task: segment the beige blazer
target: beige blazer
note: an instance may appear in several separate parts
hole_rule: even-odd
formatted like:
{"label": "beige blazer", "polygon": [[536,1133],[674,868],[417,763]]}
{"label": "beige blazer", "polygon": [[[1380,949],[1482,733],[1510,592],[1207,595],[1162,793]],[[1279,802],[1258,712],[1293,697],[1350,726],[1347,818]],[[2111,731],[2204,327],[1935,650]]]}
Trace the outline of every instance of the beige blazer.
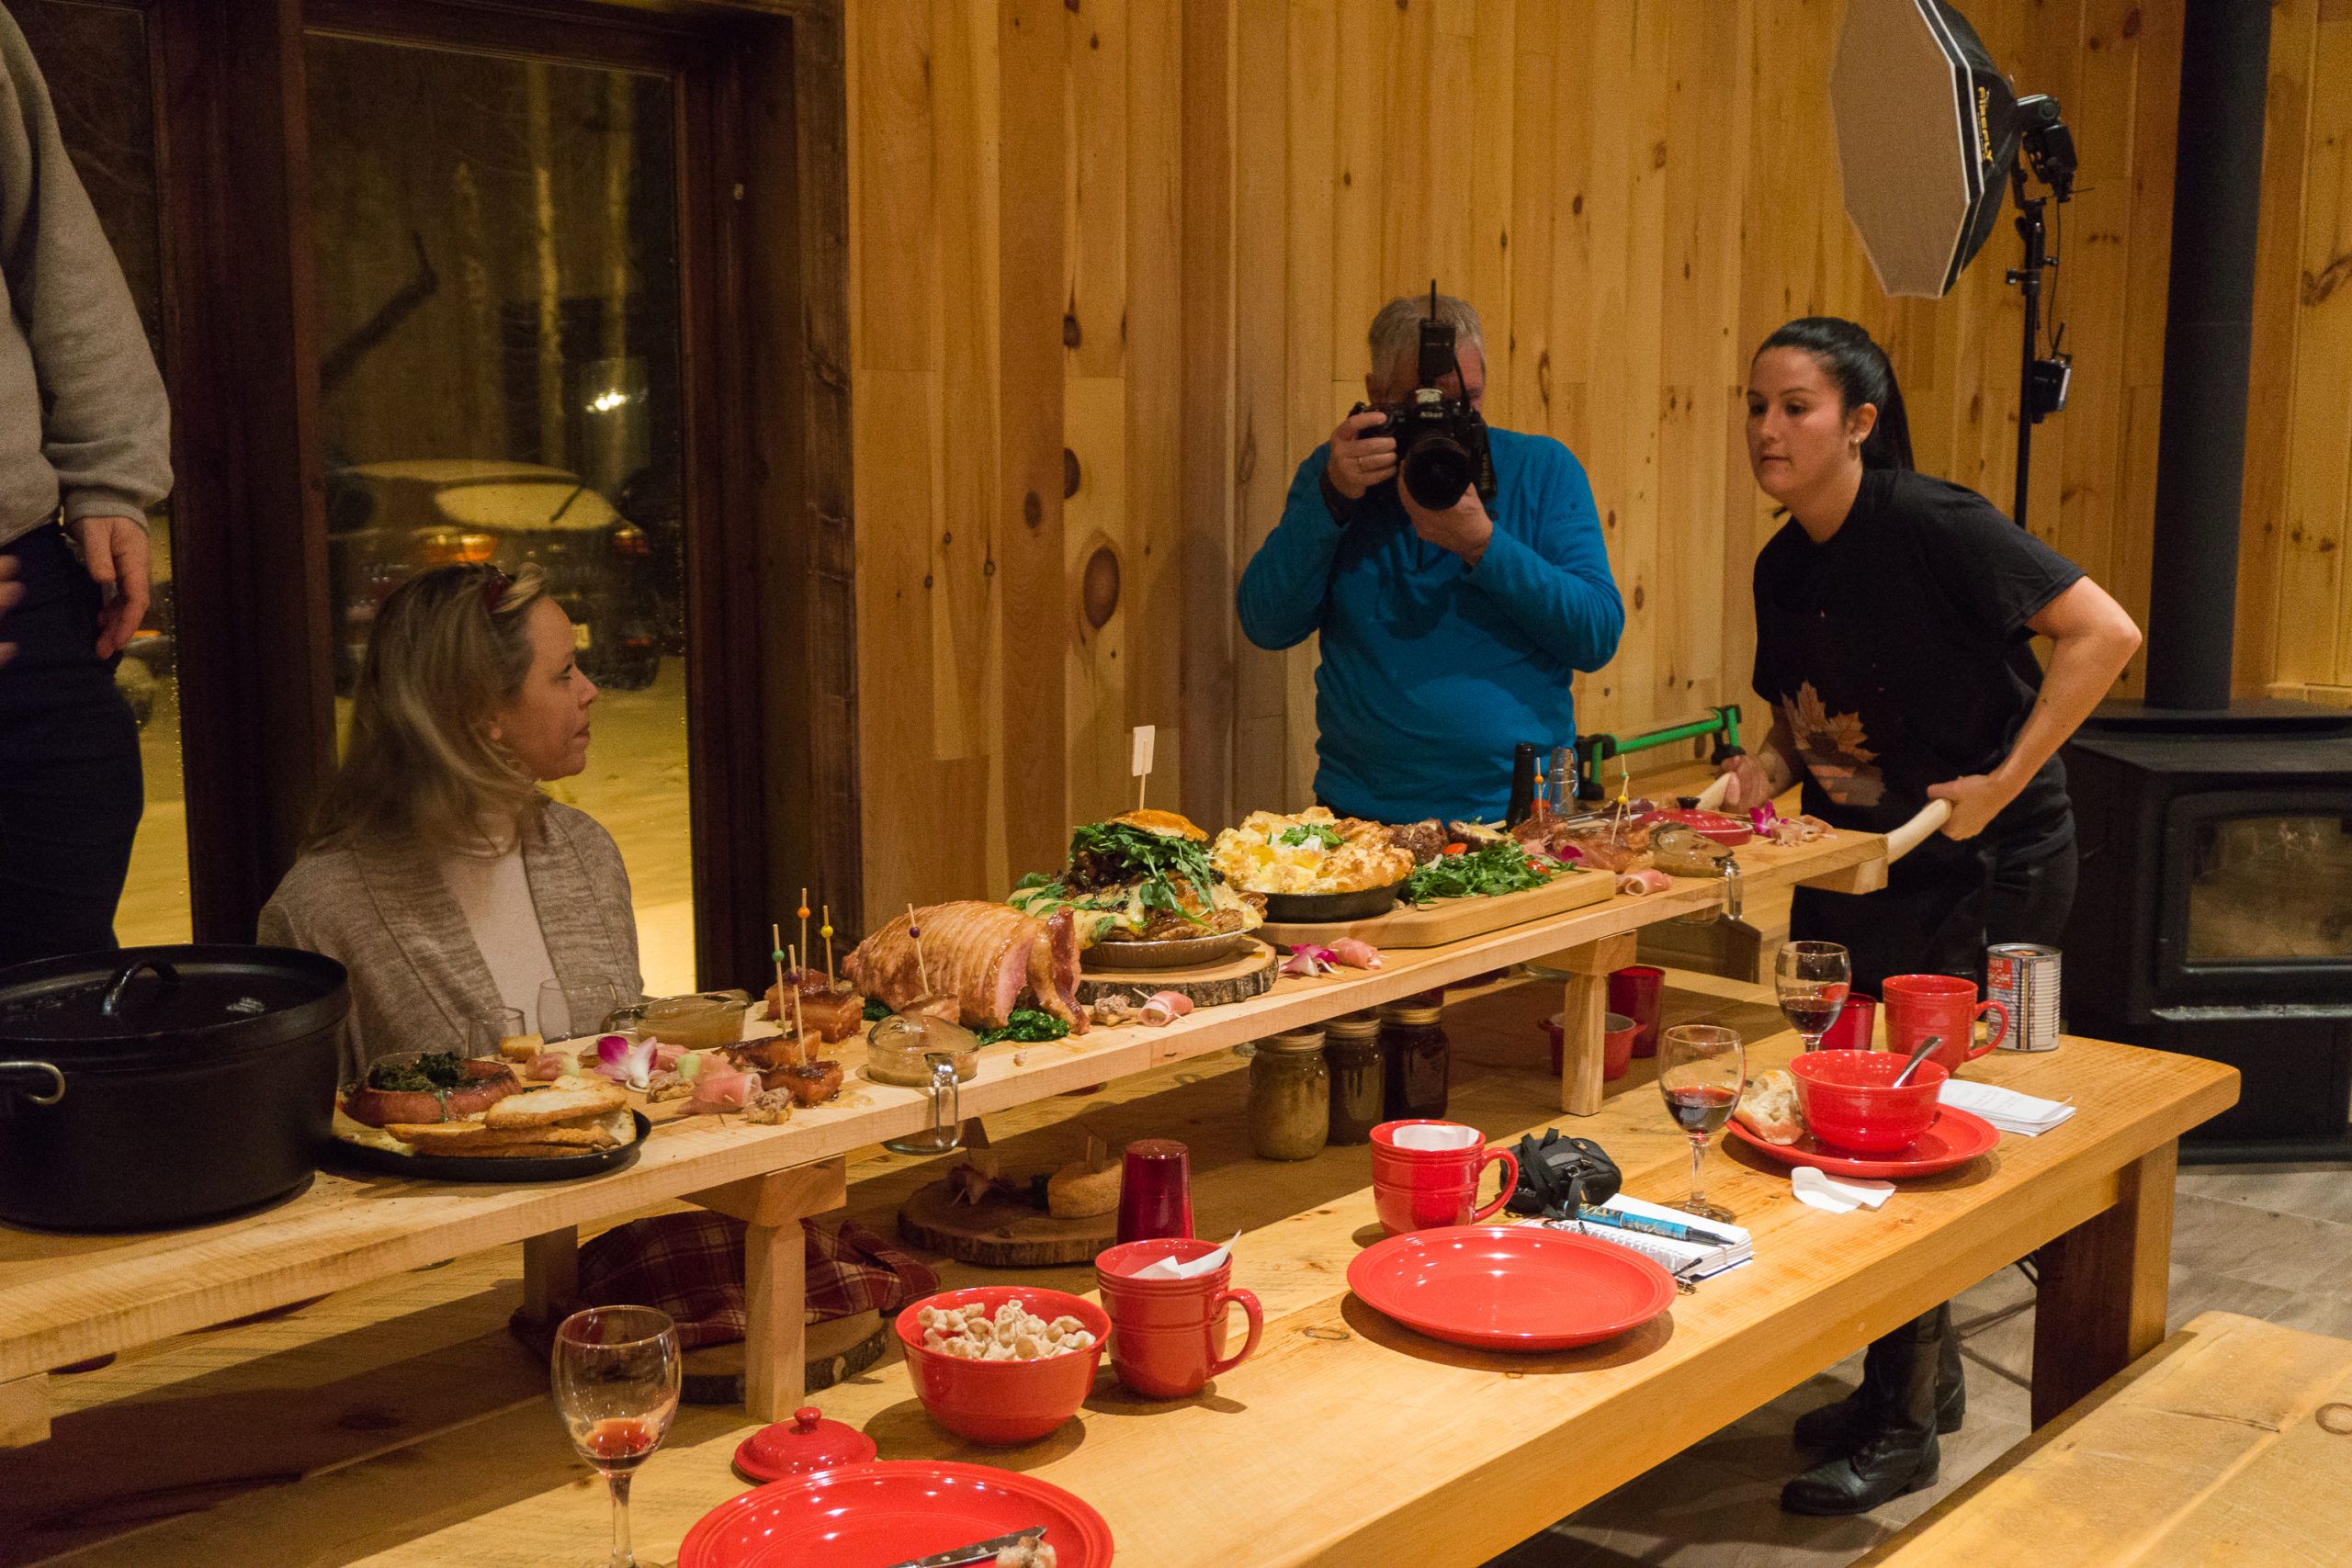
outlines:
{"label": "beige blazer", "polygon": [[[311,951],[338,960],[349,972],[351,1008],[344,1034],[343,1063],[346,1082],[376,1058],[400,1051],[463,1049],[468,1020],[502,1004],[496,986],[435,859],[428,853],[347,848],[305,853],[287,874],[259,917],[259,942]],[[569,984],[602,980],[615,984],[626,1002],[642,994],[638,945],[628,874],[616,843],[599,823],[575,808],[550,803],[522,847],[526,880],[556,977]]]}

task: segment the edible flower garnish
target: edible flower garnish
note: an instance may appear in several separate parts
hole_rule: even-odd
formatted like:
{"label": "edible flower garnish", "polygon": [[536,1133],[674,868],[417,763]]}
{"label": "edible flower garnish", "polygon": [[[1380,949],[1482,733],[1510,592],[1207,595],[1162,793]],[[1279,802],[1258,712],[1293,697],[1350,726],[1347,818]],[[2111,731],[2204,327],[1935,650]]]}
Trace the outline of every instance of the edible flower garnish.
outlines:
{"label": "edible flower garnish", "polygon": [[614,1080],[641,1090],[646,1088],[654,1063],[657,1042],[650,1037],[640,1040],[618,1033],[602,1035],[597,1042],[597,1072]]}

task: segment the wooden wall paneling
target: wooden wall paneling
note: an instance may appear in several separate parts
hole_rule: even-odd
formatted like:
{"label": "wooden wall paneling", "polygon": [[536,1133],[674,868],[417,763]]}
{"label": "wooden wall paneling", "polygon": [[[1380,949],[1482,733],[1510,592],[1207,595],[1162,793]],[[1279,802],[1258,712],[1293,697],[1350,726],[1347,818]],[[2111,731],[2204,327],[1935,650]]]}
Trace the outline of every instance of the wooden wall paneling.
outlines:
{"label": "wooden wall paneling", "polygon": [[1747,349],[1737,343],[1741,299],[1741,223],[1746,203],[1747,163],[1752,100],[1752,0],[1738,0],[1728,18],[1717,17],[1702,81],[1705,129],[1700,167],[1712,172],[1702,188],[1700,270],[1703,343],[1693,378],[1700,424],[1696,529],[1716,592],[1710,602],[1703,580],[1690,584],[1704,623],[1691,653],[1694,663],[1714,673],[1710,704],[1741,703],[1755,712],[1748,690],[1753,660],[1752,553],[1747,543],[1754,483],[1746,457],[1744,377]]}
{"label": "wooden wall paneling", "polygon": [[2273,7],[2263,166],[2241,520],[2233,691],[2238,696],[2263,696],[2272,677],[2278,635],[2276,616],[2284,537],[2283,507],[2295,391],[2296,336],[2301,307],[2301,252],[2316,39],[2316,0],[2279,0]]}
{"label": "wooden wall paneling", "polygon": [[[1287,416],[1287,245],[1289,162],[1285,137],[1258,107],[1283,104],[1289,81],[1289,27],[1282,0],[1239,0],[1235,15],[1235,102],[1241,107],[1234,146],[1233,367],[1231,504],[1234,530],[1232,570],[1217,615],[1233,625],[1231,585],[1279,520],[1291,473],[1283,459]],[[1233,804],[1237,812],[1280,807],[1286,802],[1289,686],[1285,655],[1251,645],[1234,632]]]}
{"label": "wooden wall paneling", "polygon": [[1532,429],[1516,405],[1509,367],[1519,321],[1520,303],[1515,288],[1511,249],[1517,243],[1516,127],[1521,111],[1516,54],[1516,0],[1476,0],[1467,74],[1470,85],[1467,101],[1442,106],[1447,114],[1468,121],[1472,138],[1470,188],[1468,298],[1478,302],[1488,335],[1485,414],[1490,421],[1516,430]]}
{"label": "wooden wall paneling", "polygon": [[1235,821],[1232,739],[1235,622],[1230,598],[1237,564],[1232,528],[1234,314],[1234,87],[1236,17],[1233,0],[1199,0],[1182,8],[1182,491],[1183,505],[1182,700],[1182,809],[1199,823]]}
{"label": "wooden wall paneling", "polygon": [[[1295,0],[1286,7],[1289,89],[1286,97],[1285,432],[1275,470],[1279,482],[1291,483],[1299,466],[1323,443],[1351,399],[1335,408],[1334,385],[1341,371],[1338,360],[1361,340],[1361,331],[1335,335],[1337,208],[1342,159],[1338,126],[1339,44],[1333,0]],[[1312,802],[1317,761],[1315,686],[1319,635],[1283,654],[1285,694],[1283,809],[1299,810]]]}
{"label": "wooden wall paneling", "polygon": [[[2016,79],[2019,93],[2048,92],[2057,96],[2072,125],[2086,109],[2079,88],[2084,5],[2079,0],[2042,6],[2031,14],[2019,43],[2023,64]],[[2045,421],[2034,430],[2029,525],[2034,536],[2060,548],[2067,451],[2073,423],[2071,412]],[[2092,229],[2087,180],[2063,217],[2053,205],[2045,210],[2050,221],[2065,223],[2067,249],[2079,254],[2084,247],[2075,243]],[[2010,406],[2014,412],[2021,374],[2015,361],[2022,317],[2008,321]],[[2014,266],[2022,251],[2012,228],[2006,248],[1987,244],[1985,261]],[[2055,280],[2063,292],[2074,278],[2046,278],[2042,301],[2041,344],[2046,347],[2052,326],[2050,284]],[[1994,498],[1998,504],[2010,505],[2015,483],[2013,467],[2002,495]],[[2071,255],[2061,270],[2071,271]]]}
{"label": "wooden wall paneling", "polygon": [[[1367,322],[1379,303],[1404,292],[1426,288],[1431,276],[1445,271],[1433,230],[1431,159],[1433,129],[1430,123],[1437,4],[1425,0],[1423,5],[1398,10],[1389,39],[1378,87],[1388,106],[1385,123],[1386,155],[1380,192],[1380,265],[1376,291],[1363,315]],[[1461,292],[1441,278],[1447,292]]]}
{"label": "wooden wall paneling", "polygon": [[1011,866],[1049,868],[1060,864],[1067,843],[1069,784],[1064,744],[1066,667],[1064,607],[1067,578],[1063,536],[1063,310],[1067,59],[1062,6],[1052,0],[999,0],[997,36],[999,81],[998,251],[999,480],[994,575],[1001,580],[1001,745],[995,771],[1004,811],[1002,843]]}
{"label": "wooden wall paneling", "polygon": [[[1634,17],[1629,51],[1613,57],[1622,74],[1616,101],[1596,101],[1595,112],[1624,115],[1628,133],[1614,177],[1628,191],[1624,219],[1622,327],[1619,438],[1613,458],[1623,531],[1623,566],[1618,581],[1626,597],[1626,625],[1616,664],[1619,709],[1615,728],[1635,734],[1670,714],[1662,694],[1669,660],[1662,644],[1668,604],[1683,587],[1661,577],[1663,424],[1667,374],[1663,355],[1666,330],[1667,210],[1671,68],[1667,27],[1668,7],[1642,10]],[[1601,179],[1610,179],[1609,166],[1600,164]]]}
{"label": "wooden wall paneling", "polygon": [[[2295,398],[2285,495],[2285,546],[2280,564],[2275,682],[2336,682],[2345,581],[2342,559],[2346,536],[2347,466],[2352,455],[2352,93],[2316,91],[2312,95],[2301,254],[2300,315],[2295,333]],[[2314,20],[2313,84],[2352,82],[2352,9],[2323,6]]]}
{"label": "wooden wall paneling", "polygon": [[1561,140],[1565,178],[1573,179],[1568,242],[1555,248],[1555,319],[1562,322],[1562,357],[1567,364],[1568,437],[1593,490],[1613,579],[1626,601],[1627,626],[1616,662],[1576,682],[1577,728],[1586,733],[1616,729],[1629,702],[1623,694],[1633,666],[1626,654],[1638,641],[1633,624],[1636,582],[1629,552],[1630,479],[1623,455],[1634,391],[1624,382],[1641,344],[1624,312],[1631,191],[1625,175],[1634,132],[1625,97],[1633,51],[1634,11],[1601,0],[1563,12],[1566,36],[1583,40],[1582,47],[1559,50],[1558,118],[1576,122],[1574,135]]}
{"label": "wooden wall paneling", "polygon": [[1338,190],[1333,193],[1334,279],[1332,311],[1333,402],[1342,410],[1363,395],[1366,334],[1374,312],[1396,290],[1383,254],[1383,215],[1388,197],[1388,90],[1392,49],[1402,24],[1395,8],[1377,0],[1341,0],[1337,39]]}
{"label": "wooden wall paneling", "polygon": [[1716,581],[1709,570],[1706,518],[1722,490],[1702,483],[1697,378],[1713,321],[1703,321],[1701,213],[1702,186],[1723,175],[1703,154],[1703,118],[1721,111],[1704,103],[1702,74],[1714,21],[1695,7],[1664,7],[1665,118],[1656,172],[1662,191],[1659,260],[1658,399],[1650,413],[1657,431],[1657,536],[1647,627],[1654,645],[1653,684],[1645,712],[1663,719],[1712,698],[1717,670],[1711,655],[1702,672],[1708,688],[1702,697],[1694,643],[1701,626],[1714,623],[1715,596],[1701,599],[1694,590]]}
{"label": "wooden wall paneling", "polygon": [[1156,773],[1165,800],[1173,804],[1182,773],[1182,643],[1184,623],[1182,468],[1181,459],[1183,331],[1182,274],[1182,38],[1180,0],[1130,0],[1127,8],[1127,284],[1124,334],[1126,351],[1125,471],[1129,547],[1122,569],[1128,722],[1157,727]]}
{"label": "wooden wall paneling", "polygon": [[2083,8],[2074,99],[2064,106],[2081,152],[2076,197],[2064,216],[2065,247],[2054,321],[2065,322],[2069,339],[2109,345],[2077,375],[2067,410],[2042,427],[2064,420],[2070,433],[2062,454],[2057,538],[2066,554],[2103,584],[2112,581],[2121,474],[2120,448],[2126,386],[2123,345],[2130,305],[2128,243],[2131,226],[2140,10],[2133,0],[2087,0]]}
{"label": "wooden wall paneling", "polygon": [[1500,395],[1510,429],[1557,436],[1552,404],[1553,270],[1558,204],[1572,198],[1563,192],[1555,143],[1557,135],[1556,46],[1559,15],[1555,0],[1522,0],[1513,24],[1511,147],[1509,242],[1502,253],[1510,316],[1489,345],[1488,398],[1490,418]]}
{"label": "wooden wall paneling", "polygon": [[[2182,17],[2177,6],[2143,12],[2134,106],[2132,189],[2124,340],[2117,348],[2124,367],[2125,421],[2120,433],[2122,495],[2111,580],[2104,584],[2143,627],[2150,598],[2155,465],[2161,416],[2164,332],[2167,307],[2173,172],[2176,148]],[[2119,684],[2119,695],[2142,694],[2146,651],[2144,642],[2128,665]],[[2285,238],[2286,254],[2291,256],[2297,241],[2291,231]]]}
{"label": "wooden wall paneling", "polygon": [[[1125,473],[1127,389],[1125,378],[1127,47],[1125,6],[1099,0],[1065,12],[1066,117],[1070,151],[1067,163],[1068,297],[1063,322],[1066,462],[1078,483],[1064,503],[1065,594],[1055,611],[1068,638],[1067,748],[1071,822],[1095,821],[1135,805],[1128,776],[1127,660],[1121,654],[1129,622],[1123,604],[1129,545]],[[1046,867],[1014,864],[1014,874]]]}

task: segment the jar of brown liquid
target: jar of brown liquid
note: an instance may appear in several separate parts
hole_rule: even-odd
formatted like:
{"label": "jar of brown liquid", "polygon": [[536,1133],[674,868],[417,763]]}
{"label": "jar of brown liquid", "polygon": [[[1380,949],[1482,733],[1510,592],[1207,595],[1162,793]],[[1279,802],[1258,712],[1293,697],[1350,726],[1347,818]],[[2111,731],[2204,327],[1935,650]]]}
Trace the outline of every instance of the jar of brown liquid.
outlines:
{"label": "jar of brown liquid", "polygon": [[1330,1114],[1330,1077],[1324,1058],[1325,1032],[1318,1029],[1285,1032],[1259,1041],[1250,1068],[1249,1117],[1254,1151],[1261,1158],[1300,1161],[1313,1157],[1326,1145]]}
{"label": "jar of brown liquid", "polygon": [[1384,1120],[1443,1119],[1446,1115],[1450,1070],[1450,1044],[1441,1023],[1441,1009],[1424,994],[1381,1006],[1379,1043],[1385,1067]]}
{"label": "jar of brown liquid", "polygon": [[1324,1052],[1330,1080],[1329,1142],[1335,1145],[1361,1145],[1370,1142],[1372,1129],[1385,1119],[1385,1084],[1378,1037],[1381,1023],[1376,1011],[1367,1011],[1326,1021]]}

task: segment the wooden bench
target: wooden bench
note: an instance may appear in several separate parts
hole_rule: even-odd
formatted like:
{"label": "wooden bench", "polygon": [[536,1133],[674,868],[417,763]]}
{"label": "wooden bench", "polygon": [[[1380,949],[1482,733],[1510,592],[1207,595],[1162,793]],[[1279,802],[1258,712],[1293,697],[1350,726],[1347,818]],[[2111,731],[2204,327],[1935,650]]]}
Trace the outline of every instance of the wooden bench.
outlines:
{"label": "wooden bench", "polygon": [[2342,1562],[2352,1539],[2352,1343],[2218,1311],[2200,1315],[2017,1447],[1860,1562],[1869,1568],[2003,1568],[2007,1565],[2247,1565]]}

